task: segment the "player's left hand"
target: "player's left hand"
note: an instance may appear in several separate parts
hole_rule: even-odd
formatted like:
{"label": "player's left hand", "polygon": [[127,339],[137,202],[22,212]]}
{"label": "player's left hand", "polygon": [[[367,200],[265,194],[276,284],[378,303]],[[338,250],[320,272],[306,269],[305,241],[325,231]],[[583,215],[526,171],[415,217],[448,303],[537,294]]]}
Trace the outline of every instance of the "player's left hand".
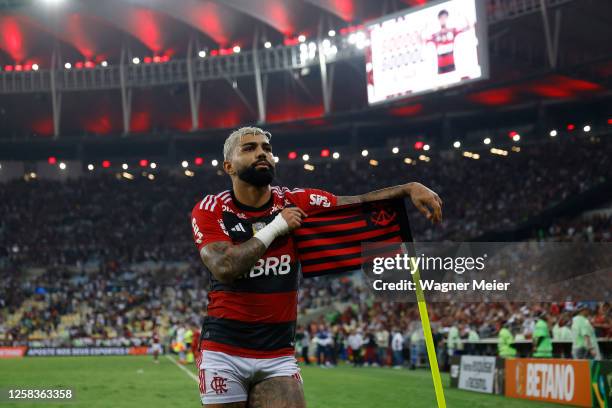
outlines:
{"label": "player's left hand", "polygon": [[429,220],[434,224],[442,221],[442,205],[443,203],[439,196],[434,191],[419,183],[414,182],[407,184],[408,193],[413,203],[420,212]]}

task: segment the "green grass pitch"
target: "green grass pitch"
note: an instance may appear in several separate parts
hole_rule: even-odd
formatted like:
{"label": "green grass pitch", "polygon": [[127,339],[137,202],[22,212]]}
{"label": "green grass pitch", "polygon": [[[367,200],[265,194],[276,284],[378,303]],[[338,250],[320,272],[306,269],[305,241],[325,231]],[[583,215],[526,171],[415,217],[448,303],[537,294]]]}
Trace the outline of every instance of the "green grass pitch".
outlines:
{"label": "green grass pitch", "polygon": [[[38,408],[42,406],[75,408],[80,407],[94,408],[101,407],[170,407],[175,408],[200,407],[197,385],[193,378],[166,357],[160,357],[160,364],[154,364],[151,357],[126,356],[122,357],[106,357],[46,357],[0,360],[0,388],[14,387],[23,388],[56,388],[69,387],[75,389],[75,400],[70,403],[40,402],[0,403],[0,408]],[[387,368],[354,368],[347,365],[336,368],[302,367],[302,373],[305,383],[305,393],[309,408],[352,408],[356,407],[395,408],[435,408],[436,404],[430,372],[426,370],[394,370]],[[442,378],[448,408],[483,408],[487,407],[514,408],[527,407],[540,408],[561,407],[557,405],[511,399],[447,388],[449,380],[447,375]],[[196,373],[195,366],[188,366],[189,371]]]}

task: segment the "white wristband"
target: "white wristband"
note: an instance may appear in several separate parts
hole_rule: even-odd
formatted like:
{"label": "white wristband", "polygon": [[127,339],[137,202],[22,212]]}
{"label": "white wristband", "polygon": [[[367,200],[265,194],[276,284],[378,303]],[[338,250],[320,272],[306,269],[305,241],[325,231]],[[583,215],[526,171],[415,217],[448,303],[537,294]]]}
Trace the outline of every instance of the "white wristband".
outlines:
{"label": "white wristband", "polygon": [[276,216],[271,223],[267,225],[256,233],[254,237],[261,241],[265,246],[267,249],[276,237],[286,234],[289,230],[289,227],[286,221],[280,213],[276,215]]}

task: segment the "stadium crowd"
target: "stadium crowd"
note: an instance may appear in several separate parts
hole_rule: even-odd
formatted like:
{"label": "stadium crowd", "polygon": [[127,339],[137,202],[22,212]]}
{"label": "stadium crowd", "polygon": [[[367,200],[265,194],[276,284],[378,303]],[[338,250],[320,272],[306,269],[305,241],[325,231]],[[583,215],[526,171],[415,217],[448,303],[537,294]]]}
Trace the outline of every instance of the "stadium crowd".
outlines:
{"label": "stadium crowd", "polygon": [[[154,325],[167,330],[178,322],[197,327],[205,309],[207,280],[192,242],[189,221],[190,208],[205,194],[228,188],[228,178],[217,170],[199,170],[194,178],[158,171],[154,181],[140,176],[130,181],[111,174],[93,174],[65,182],[36,180],[8,182],[0,191],[0,273],[4,284],[0,288],[0,342],[13,344],[48,345],[138,345],[147,339]],[[586,191],[610,175],[609,160],[612,142],[606,138],[593,142],[591,138],[544,142],[527,146],[505,158],[484,153],[478,161],[454,155],[430,155],[431,161],[415,160],[407,165],[402,157],[382,160],[374,167],[366,161],[330,161],[309,172],[297,163],[279,163],[278,185],[310,186],[348,195],[414,180],[422,181],[440,194],[445,202],[443,225],[432,229],[414,210],[410,215],[415,241],[466,240],[486,232],[511,228],[568,197]],[[415,304],[376,302],[362,282],[350,276],[305,280],[300,291],[300,313],[320,311],[314,321],[297,333],[301,346],[310,345],[322,364],[334,364],[338,359],[355,358],[357,363],[388,365],[409,359],[414,366],[423,358],[422,331]],[[438,303],[429,305],[438,347],[449,351],[448,332],[456,325],[462,339],[494,337],[505,322],[512,322],[514,331],[530,338],[536,313],[546,309],[558,323],[566,325],[574,306],[570,303],[526,304],[513,303],[477,304]],[[558,220],[550,226],[534,232],[534,239],[553,241],[611,241],[612,219],[611,214]],[[609,337],[612,318],[608,304],[597,304],[592,319],[600,336]]]}

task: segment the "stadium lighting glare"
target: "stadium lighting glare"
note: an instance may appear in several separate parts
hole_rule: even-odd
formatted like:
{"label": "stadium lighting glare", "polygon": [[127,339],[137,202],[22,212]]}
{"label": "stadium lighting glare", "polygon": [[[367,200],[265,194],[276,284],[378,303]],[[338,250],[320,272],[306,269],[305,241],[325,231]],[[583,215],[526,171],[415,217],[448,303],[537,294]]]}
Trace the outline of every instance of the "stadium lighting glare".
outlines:
{"label": "stadium lighting glare", "polygon": [[308,154],[304,154],[302,157],[303,161],[308,161],[310,157],[309,156]]}
{"label": "stadium lighting glare", "polygon": [[430,150],[430,145],[426,144],[423,146],[423,150],[426,151]]}
{"label": "stadium lighting glare", "polygon": [[234,46],[232,50],[233,50],[234,53],[240,53],[241,51],[241,47],[237,45],[235,46]]}
{"label": "stadium lighting glare", "polygon": [[313,165],[309,164],[305,164],[304,167],[305,170],[310,171],[314,171],[315,167]]}
{"label": "stadium lighting glare", "polygon": [[60,170],[65,170],[67,166],[66,165],[64,162],[60,162],[59,165]]}
{"label": "stadium lighting glare", "polygon": [[218,160],[214,159],[211,161],[212,166],[215,167],[218,165]]}
{"label": "stadium lighting glare", "polygon": [[207,57],[206,56],[206,52],[205,50],[201,50],[198,52],[198,56],[201,58]]}
{"label": "stadium lighting glare", "polygon": [[399,152],[399,148],[397,147],[393,147],[392,149],[392,153],[395,154],[397,154]]}
{"label": "stadium lighting glare", "polygon": [[369,153],[368,150],[364,149],[365,150],[362,150],[361,154],[363,157],[367,157]]}
{"label": "stadium lighting glare", "polygon": [[551,130],[549,134],[551,138],[552,137],[556,137],[558,133],[557,130],[553,130],[555,129]]}
{"label": "stadium lighting glare", "polygon": [[151,169],[155,169],[157,166],[158,165],[154,162],[152,162],[151,164],[150,162],[150,167]]}
{"label": "stadium lighting glare", "polygon": [[514,134],[516,135],[512,136],[512,140],[515,142],[516,142],[520,141],[521,137],[520,134]]}
{"label": "stadium lighting glare", "polygon": [[412,164],[413,162],[413,160],[411,158],[407,157],[404,159],[404,163],[408,164]]}
{"label": "stadium lighting glare", "polygon": [[278,163],[279,162],[279,158],[278,156],[274,156],[273,159],[275,163]]}
{"label": "stadium lighting glare", "polygon": [[267,48],[271,48],[272,45],[270,41],[266,41],[264,44],[264,47]]}
{"label": "stadium lighting glare", "polygon": [[591,126],[590,125],[586,125],[583,127],[583,131],[586,132],[590,132],[591,128]]}
{"label": "stadium lighting glare", "polygon": [[181,165],[183,168],[187,168],[188,167],[188,163],[185,159],[184,161],[182,161]]}
{"label": "stadium lighting glare", "polygon": [[93,164],[88,164],[87,168],[88,168],[89,171],[93,171],[95,167],[94,166]]}
{"label": "stadium lighting glare", "polygon": [[506,156],[508,155],[508,151],[502,149],[492,148],[491,147],[490,151],[493,155],[494,154],[502,156]]}
{"label": "stadium lighting glare", "polygon": [[122,165],[122,169],[125,170],[127,170],[129,166],[127,165],[129,164],[123,163]]}
{"label": "stadium lighting glare", "polygon": [[64,65],[65,69],[70,69],[72,68],[72,64],[70,62],[66,62]]}
{"label": "stadium lighting glare", "polygon": [[305,42],[306,40],[306,36],[304,35],[299,35],[298,37],[298,41],[301,43]]}
{"label": "stadium lighting glare", "polygon": [[39,65],[35,63],[31,65],[33,66],[31,67],[33,71],[38,71],[39,67]]}
{"label": "stadium lighting glare", "polygon": [[461,143],[460,141],[456,141],[453,143],[453,147],[455,148],[459,148],[461,147]]}
{"label": "stadium lighting glare", "polygon": [[329,30],[328,32],[328,36],[330,37],[334,37],[336,34],[335,30]]}
{"label": "stadium lighting glare", "polygon": [[193,177],[195,174],[195,173],[189,170],[185,170],[184,174],[189,177]]}
{"label": "stadium lighting glare", "polygon": [[487,138],[484,139],[483,142],[485,145],[489,145],[491,143],[491,139],[487,137]]}
{"label": "stadium lighting glare", "polygon": [[324,39],[321,44],[323,48],[327,50],[328,49],[331,47],[331,41],[328,39]]}
{"label": "stadium lighting glare", "polygon": [[138,64],[140,63],[140,59],[138,57],[134,57],[132,60],[133,65],[134,64]]}
{"label": "stadium lighting glare", "polygon": [[102,61],[100,65],[103,67],[107,67],[108,66],[108,62],[105,60],[103,61]]}
{"label": "stadium lighting glare", "polygon": [[363,31],[360,31],[355,34],[355,45],[358,49],[362,49],[366,46],[368,45],[368,41],[366,35]]}
{"label": "stadium lighting glare", "polygon": [[334,152],[332,155],[333,159],[337,159],[336,160],[340,158],[340,153],[338,152]]}
{"label": "stadium lighting glare", "polygon": [[154,180],[155,178],[156,177],[152,174],[148,174],[148,176],[147,176],[149,180]]}
{"label": "stadium lighting glare", "polygon": [[351,44],[355,44],[356,42],[356,35],[355,33],[351,33],[348,37],[348,43]]}
{"label": "stadium lighting glare", "polygon": [[369,162],[370,165],[373,166],[378,166],[378,161],[374,159],[371,159]]}

